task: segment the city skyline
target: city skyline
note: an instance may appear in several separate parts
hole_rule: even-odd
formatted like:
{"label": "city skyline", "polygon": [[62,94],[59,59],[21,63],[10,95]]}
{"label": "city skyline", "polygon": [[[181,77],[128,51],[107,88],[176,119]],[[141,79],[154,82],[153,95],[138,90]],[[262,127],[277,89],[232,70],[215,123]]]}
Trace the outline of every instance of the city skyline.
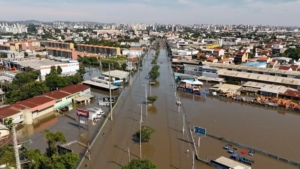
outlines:
{"label": "city skyline", "polygon": [[225,2],[218,0],[199,2],[192,0],[179,0],[175,1],[165,0],[157,1],[159,0],[145,0],[141,1],[131,0],[122,1],[118,0],[111,2],[104,0],[100,2],[94,0],[82,1],[77,0],[73,1],[68,0],[62,1],[55,0],[50,2],[33,0],[16,0],[12,2],[4,0],[0,0],[0,12],[4,17],[0,19],[1,21],[39,20],[47,22],[60,20],[65,21],[90,21],[102,23],[145,23],[149,24],[154,23],[183,24],[244,24],[284,26],[300,26],[300,24],[294,22],[300,13],[297,8],[300,4],[300,0],[290,0],[286,1],[278,0],[272,2],[269,0],[246,0],[238,1],[230,0]]}

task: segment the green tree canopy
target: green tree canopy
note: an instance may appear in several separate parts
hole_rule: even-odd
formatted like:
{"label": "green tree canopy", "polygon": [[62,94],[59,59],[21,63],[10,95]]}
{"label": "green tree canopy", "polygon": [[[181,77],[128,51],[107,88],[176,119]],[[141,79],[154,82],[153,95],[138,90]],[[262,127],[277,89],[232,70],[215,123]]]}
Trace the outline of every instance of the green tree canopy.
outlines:
{"label": "green tree canopy", "polygon": [[124,63],[120,66],[123,68],[121,69],[125,71],[127,67],[127,65],[128,64]]}
{"label": "green tree canopy", "polygon": [[141,131],[140,130],[135,133],[137,134],[135,134],[138,139],[140,139],[140,135],[141,133],[141,138],[142,142],[149,142],[150,139],[152,135],[155,131],[154,129],[148,126],[142,126]]}
{"label": "green tree canopy", "polygon": [[123,168],[121,169],[156,169],[156,165],[149,160],[147,159],[134,159],[130,161],[129,165],[121,167]]}
{"label": "green tree canopy", "polygon": [[57,68],[57,73],[60,74],[62,73],[62,69],[59,65]]}
{"label": "green tree canopy", "polygon": [[157,96],[153,95],[149,95],[147,98],[147,100],[152,101],[150,102],[155,102],[157,100]]}

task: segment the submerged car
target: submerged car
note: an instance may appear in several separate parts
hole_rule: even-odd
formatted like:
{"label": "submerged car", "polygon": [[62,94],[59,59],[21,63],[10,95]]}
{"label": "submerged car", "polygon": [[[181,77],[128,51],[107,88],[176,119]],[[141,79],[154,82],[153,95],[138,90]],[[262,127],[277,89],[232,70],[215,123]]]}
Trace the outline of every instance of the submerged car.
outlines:
{"label": "submerged car", "polygon": [[237,148],[233,148],[233,149],[228,150],[228,153],[234,154],[237,150]]}
{"label": "submerged car", "polygon": [[233,146],[229,144],[226,145],[222,148],[227,150],[231,148]]}

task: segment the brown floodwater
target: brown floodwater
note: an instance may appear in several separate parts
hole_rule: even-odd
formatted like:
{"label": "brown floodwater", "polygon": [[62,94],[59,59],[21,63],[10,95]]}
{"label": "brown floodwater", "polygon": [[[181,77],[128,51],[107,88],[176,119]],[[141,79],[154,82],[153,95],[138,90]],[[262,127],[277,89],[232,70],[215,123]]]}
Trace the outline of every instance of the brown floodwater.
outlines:
{"label": "brown floodwater", "polygon": [[[300,137],[300,130],[299,132],[300,124],[300,114],[296,113],[273,109],[241,103],[230,100],[211,97],[204,98],[181,92],[180,91],[181,100],[189,121],[191,125],[200,126],[206,128],[208,133],[252,147],[296,162],[300,162],[300,153],[299,151],[300,145],[299,141]],[[219,152],[215,148],[222,150],[222,147],[227,143],[212,144],[208,141],[208,145],[204,145],[207,138],[204,138],[202,146],[209,149],[204,151],[210,152],[209,154],[212,155],[211,152]],[[298,168],[295,166],[289,165],[288,168]],[[260,160],[256,160],[260,163],[265,163]],[[212,141],[212,137],[207,139]],[[206,155],[202,154],[200,155],[203,157]],[[218,153],[212,153],[215,154],[220,154]]]}

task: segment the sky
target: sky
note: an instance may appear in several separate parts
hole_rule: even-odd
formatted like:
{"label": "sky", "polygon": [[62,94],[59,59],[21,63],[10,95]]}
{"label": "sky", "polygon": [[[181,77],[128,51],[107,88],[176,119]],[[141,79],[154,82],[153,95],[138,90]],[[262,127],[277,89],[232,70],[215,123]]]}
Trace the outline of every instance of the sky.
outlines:
{"label": "sky", "polygon": [[254,24],[288,26],[300,26],[299,18],[300,14],[299,5],[300,7],[300,0],[0,0],[0,21],[13,21],[28,20],[51,21],[93,21],[103,23],[147,23],[184,24]]}

